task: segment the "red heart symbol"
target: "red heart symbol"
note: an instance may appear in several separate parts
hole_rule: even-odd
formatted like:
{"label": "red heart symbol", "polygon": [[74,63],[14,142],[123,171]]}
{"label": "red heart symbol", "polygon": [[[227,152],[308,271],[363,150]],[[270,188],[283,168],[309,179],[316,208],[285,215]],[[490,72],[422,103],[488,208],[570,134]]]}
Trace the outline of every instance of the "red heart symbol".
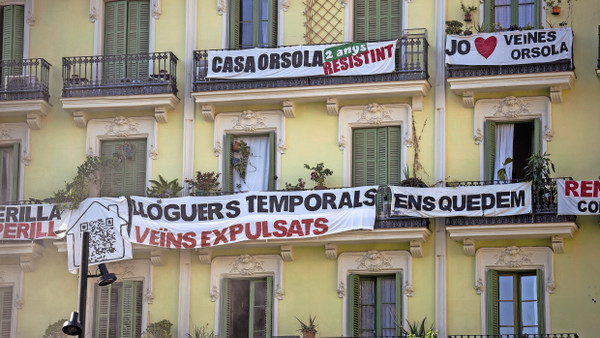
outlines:
{"label": "red heart symbol", "polygon": [[477,50],[481,55],[487,59],[494,51],[496,47],[497,43],[497,41],[496,37],[492,36],[486,39],[479,37],[475,39],[475,46]]}

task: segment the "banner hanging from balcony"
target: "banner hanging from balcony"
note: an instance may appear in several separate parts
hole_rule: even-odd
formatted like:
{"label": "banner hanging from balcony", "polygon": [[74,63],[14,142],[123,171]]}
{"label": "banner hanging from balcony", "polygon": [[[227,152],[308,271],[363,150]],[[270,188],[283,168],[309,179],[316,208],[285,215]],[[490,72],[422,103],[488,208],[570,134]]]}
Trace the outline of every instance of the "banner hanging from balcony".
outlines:
{"label": "banner hanging from balcony", "polygon": [[563,180],[557,180],[558,215],[596,215],[600,214],[600,181],[596,180],[585,181]]}
{"label": "banner hanging from balcony", "polygon": [[397,39],[392,41],[360,43],[356,42],[341,44],[317,45],[305,45],[276,48],[259,48],[235,50],[208,51],[208,65],[207,78],[230,79],[291,78],[314,76],[348,76],[390,73],[394,71]]}
{"label": "banner hanging from balcony", "polygon": [[70,218],[71,210],[61,210],[58,205],[52,204],[33,204],[31,205],[0,205],[0,240],[30,240],[48,238],[58,238],[55,232],[60,228],[67,224]]}
{"label": "banner hanging from balcony", "polygon": [[553,62],[572,58],[572,40],[573,36],[571,28],[560,28],[556,29],[546,29],[484,33],[468,36],[448,35],[446,42],[446,63],[457,65],[509,65]]}
{"label": "banner hanging from balcony", "polygon": [[392,198],[391,207],[392,215],[418,217],[456,217],[461,216],[478,217],[506,216],[531,213],[531,182],[522,183],[475,186],[470,186],[439,188],[419,188],[395,186],[391,186]]}
{"label": "banner hanging from balcony", "polygon": [[375,222],[375,202],[377,186],[325,190],[280,192],[252,192],[225,196],[187,197],[167,199],[161,199],[142,197],[132,197],[133,216],[130,236],[133,243],[169,248],[204,248],[249,240],[274,240],[318,237],[358,229],[372,230]]}

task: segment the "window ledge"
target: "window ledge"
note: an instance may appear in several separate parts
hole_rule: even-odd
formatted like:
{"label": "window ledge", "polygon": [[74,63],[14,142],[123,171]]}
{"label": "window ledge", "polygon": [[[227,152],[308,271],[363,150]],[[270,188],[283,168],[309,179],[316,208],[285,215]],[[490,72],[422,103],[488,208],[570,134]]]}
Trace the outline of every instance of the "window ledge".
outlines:
{"label": "window ledge", "polygon": [[526,239],[534,238],[537,239],[550,238],[552,241],[552,248],[555,253],[564,253],[564,247],[563,242],[565,238],[572,238],[574,234],[578,229],[577,223],[572,222],[566,222],[562,223],[526,224],[508,224],[486,225],[456,226],[449,226],[446,228],[452,239],[463,243],[463,249],[467,255],[475,255],[475,240],[482,240]]}
{"label": "window ledge", "polygon": [[463,103],[465,107],[473,108],[474,104],[474,93],[485,93],[503,91],[546,89],[550,91],[549,95],[553,103],[558,103],[562,102],[562,89],[571,89],[575,76],[574,71],[566,71],[564,72],[536,73],[524,74],[502,75],[474,77],[450,78],[447,79],[451,89],[454,93],[463,97]]}
{"label": "window ledge", "polygon": [[5,241],[0,247],[0,258],[6,259],[9,258],[19,258],[20,268],[25,272],[30,272],[34,271],[34,259],[42,257],[44,249],[43,245],[39,243],[30,241],[24,242],[9,242]]}
{"label": "window ledge", "polygon": [[93,118],[91,115],[99,113],[115,112],[120,114],[125,109],[144,109],[153,108],[155,112],[154,116],[159,123],[168,123],[167,112],[174,109],[180,100],[176,95],[167,93],[167,94],[136,95],[126,96],[82,97],[60,98],[64,109],[72,113],[76,126],[81,128],[85,128],[89,119]]}
{"label": "window ledge", "polygon": [[24,117],[30,129],[41,130],[41,117],[47,115],[52,106],[47,101],[39,99],[41,100],[26,100],[4,101],[0,101],[0,116],[5,117]]}

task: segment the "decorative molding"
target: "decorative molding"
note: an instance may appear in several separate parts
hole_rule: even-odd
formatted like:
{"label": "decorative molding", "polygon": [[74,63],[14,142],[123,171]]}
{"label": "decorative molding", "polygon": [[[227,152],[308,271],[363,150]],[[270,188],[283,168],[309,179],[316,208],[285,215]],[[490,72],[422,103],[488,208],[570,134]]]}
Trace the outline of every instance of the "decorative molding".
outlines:
{"label": "decorative molding", "polygon": [[256,112],[251,110],[245,110],[239,115],[234,123],[233,129],[239,129],[250,133],[254,132],[258,129],[265,128],[266,126],[264,122],[264,118],[262,116],[260,112]]}
{"label": "decorative molding", "polygon": [[560,236],[553,236],[552,239],[552,246],[554,253],[564,253],[564,238]]}
{"label": "decorative molding", "polygon": [[471,239],[467,238],[463,240],[463,250],[466,255],[470,256],[474,256],[475,254],[475,241]]}
{"label": "decorative molding", "polygon": [[285,12],[287,12],[289,8],[290,4],[290,0],[280,0],[280,8]]}
{"label": "decorative molding", "polygon": [[106,127],[106,133],[104,134],[123,138],[127,138],[133,134],[139,134],[138,128],[139,124],[132,118],[127,118],[123,116],[118,116],[113,118]]}
{"label": "decorative molding", "polygon": [[6,101],[0,102],[0,117],[18,117],[20,121],[26,122],[31,129],[37,130],[41,129],[41,118],[46,116],[52,107],[53,106],[44,100],[12,100],[10,101]]}
{"label": "decorative molding", "polygon": [[167,107],[163,106],[156,106],[155,109],[155,118],[158,123],[166,123],[168,122],[168,118],[167,111],[168,113]]}
{"label": "decorative molding", "polygon": [[481,130],[482,129],[476,129],[474,133],[474,141],[476,145],[481,145],[479,144],[483,143],[483,134]]}
{"label": "decorative molding", "polygon": [[161,0],[152,0],[151,4],[152,8],[152,17],[156,20],[158,20],[160,17],[162,13],[161,6]]}
{"label": "decorative molding", "polygon": [[290,100],[284,100],[282,103],[282,109],[283,113],[286,118],[295,118],[295,105],[294,101]]}
{"label": "decorative molding", "polygon": [[[17,196],[19,200],[23,198],[24,193],[25,171],[25,166],[29,165],[31,161],[30,150],[30,138],[31,128],[25,123],[0,123],[0,145],[10,146],[18,142],[19,146],[19,156],[21,160],[19,161],[18,172]],[[2,246],[6,246],[4,243]]]}
{"label": "decorative molding", "polygon": [[209,293],[209,295],[211,299],[212,302],[216,302],[219,296],[219,294],[218,290],[216,286],[213,286]]}
{"label": "decorative molding", "polygon": [[[348,336],[347,328],[348,308],[348,296],[344,284],[350,274],[366,274],[370,275],[377,274],[388,274],[398,272],[402,272],[402,280],[400,284],[404,286],[402,293],[403,304],[407,304],[407,296],[413,294],[412,283],[412,255],[407,251],[380,251],[373,250],[366,252],[343,252],[338,257],[338,271],[336,292],[342,300],[342,318],[343,336]],[[399,314],[403,320],[403,324],[407,325],[407,307],[402,307],[402,314]]]}
{"label": "decorative molding", "polygon": [[511,246],[506,248],[498,254],[498,258],[494,265],[501,266],[505,266],[511,268],[518,268],[522,266],[527,264],[531,264],[530,254],[522,250],[518,247],[514,246]]}
{"label": "decorative molding", "polygon": [[501,100],[496,107],[494,107],[495,112],[494,114],[495,116],[504,117],[508,119],[517,118],[523,115],[531,115],[532,113],[529,109],[530,105],[522,99],[514,96],[510,96]]}
{"label": "decorative molding", "polygon": [[97,2],[100,0],[90,0],[89,13],[89,19],[91,23],[95,23],[97,21],[98,17],[98,11],[97,7],[101,5]]}
{"label": "decorative molding", "polygon": [[77,111],[73,112],[73,119],[76,126],[77,127],[81,128],[85,128],[87,125],[88,117],[87,119],[87,114],[83,111]]}
{"label": "decorative molding", "polygon": [[203,104],[201,108],[202,114],[205,121],[214,121],[215,117],[215,109],[214,105],[207,104]]}
{"label": "decorative molding", "polygon": [[475,283],[475,289],[477,294],[480,295],[482,294],[484,290],[484,286],[483,281],[480,277]]}
{"label": "decorative molding", "polygon": [[550,98],[553,103],[562,103],[562,88],[559,86],[551,86],[550,89]]}
{"label": "decorative molding", "polygon": [[156,160],[158,157],[158,150],[156,145],[154,145],[149,148],[148,157],[153,160]]}
{"label": "decorative molding", "polygon": [[27,150],[24,150],[23,152],[23,156],[21,160],[21,161],[25,166],[29,166],[31,162],[31,157]]}
{"label": "decorative molding", "polygon": [[345,136],[340,136],[338,140],[338,148],[342,151],[344,151],[346,146],[346,141]]}
{"label": "decorative molding", "polygon": [[326,244],[325,247],[325,255],[327,258],[332,260],[337,259],[338,255],[337,254],[337,246],[334,244]]}
{"label": "decorative molding", "polygon": [[465,91],[462,93],[463,105],[467,108],[473,108],[474,106],[475,101],[474,99],[474,95],[473,91]]}
{"label": "decorative molding", "polygon": [[412,110],[415,111],[422,111],[423,109],[423,95],[413,95],[412,98]]}
{"label": "decorative molding", "polygon": [[380,105],[376,103],[371,103],[364,108],[360,113],[357,123],[366,123],[371,125],[378,126],[387,121],[392,120],[390,113],[385,107]]}
{"label": "decorative molding", "polygon": [[283,154],[287,151],[287,147],[285,143],[284,143],[282,139],[278,139],[278,144],[279,144],[277,148],[279,153],[282,154]]}
{"label": "decorative molding", "polygon": [[200,250],[199,248],[198,253],[198,258],[201,264],[210,264],[212,259],[212,255],[210,251],[211,250]]}
{"label": "decorative molding", "polygon": [[282,245],[281,248],[281,256],[284,262],[285,261],[293,261],[294,259],[293,254],[293,250],[292,246],[286,245]]}
{"label": "decorative molding", "polygon": [[34,270],[33,257],[29,256],[21,256],[20,259],[20,266],[23,272],[33,272]]}
{"label": "decorative molding", "polygon": [[146,291],[144,295],[144,301],[148,304],[152,304],[154,299],[154,294],[150,291],[152,290],[146,289]]}
{"label": "decorative molding", "polygon": [[252,256],[247,254],[245,254],[238,257],[237,260],[232,263],[229,272],[230,273],[238,274],[246,276],[251,276],[257,273],[264,271],[263,267],[263,263]]}
{"label": "decorative molding", "polygon": [[422,252],[422,245],[423,241],[419,240],[411,240],[410,243],[410,251],[412,256],[415,257],[423,257]]}
{"label": "decorative molding", "polygon": [[285,296],[285,293],[281,285],[276,285],[275,292],[275,298],[279,300],[283,300]]}
{"label": "decorative molding", "polygon": [[25,12],[26,10],[25,17],[25,21],[29,26],[33,26],[36,22],[36,20],[34,12],[34,0],[26,0],[25,7]]}
{"label": "decorative molding", "polygon": [[226,2],[225,0],[217,0],[217,9],[218,15],[222,16],[222,15],[226,13],[227,9]]}
{"label": "decorative molding", "polygon": [[164,263],[162,261],[163,252],[159,250],[151,250],[150,253],[150,260],[153,266],[160,266]]}
{"label": "decorative molding", "polygon": [[219,157],[222,152],[222,146],[220,141],[216,141],[214,146],[213,148],[213,152],[216,157]]}
{"label": "decorative molding", "polygon": [[335,98],[327,98],[326,105],[328,115],[331,115],[335,116],[339,115],[339,100]]}

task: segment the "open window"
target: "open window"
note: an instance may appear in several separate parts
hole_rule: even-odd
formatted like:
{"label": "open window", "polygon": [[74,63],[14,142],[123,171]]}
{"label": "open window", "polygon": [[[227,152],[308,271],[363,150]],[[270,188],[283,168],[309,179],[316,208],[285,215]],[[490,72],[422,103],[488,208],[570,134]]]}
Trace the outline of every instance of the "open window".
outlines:
{"label": "open window", "polygon": [[539,28],[541,25],[541,4],[542,0],[485,0],[485,25],[489,31],[494,29],[494,28],[499,26],[504,29],[507,29],[512,26]]}
{"label": "open window", "polygon": [[225,337],[272,337],[272,324],[273,282],[273,276],[268,276],[263,278],[249,279],[227,278],[223,280],[222,327],[223,328],[222,335]]}
{"label": "open window", "polygon": [[226,134],[225,139],[226,146],[224,159],[225,177],[224,187],[226,192],[259,191],[274,190],[275,182],[275,133],[271,132],[267,134],[249,135],[238,135]]}
{"label": "open window", "polygon": [[240,49],[258,47],[260,48],[277,46],[277,36],[278,0],[230,0],[230,23],[229,47],[232,49]]}

